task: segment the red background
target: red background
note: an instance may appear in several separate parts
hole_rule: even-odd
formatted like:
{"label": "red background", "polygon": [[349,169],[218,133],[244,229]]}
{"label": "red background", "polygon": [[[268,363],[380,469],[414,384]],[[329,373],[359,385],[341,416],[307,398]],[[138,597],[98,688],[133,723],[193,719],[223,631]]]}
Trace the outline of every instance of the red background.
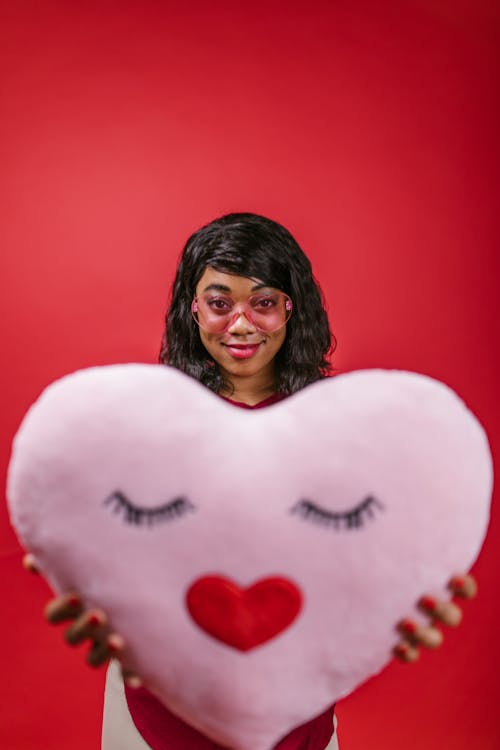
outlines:
{"label": "red background", "polygon": [[[0,4],[3,111],[1,118],[1,346],[3,362],[1,471],[3,481],[11,439],[26,408],[48,382],[74,369],[107,362],[156,360],[167,293],[181,247],[190,232],[213,217],[234,210],[258,211],[289,226],[310,257],[327,297],[333,328],[340,342],[334,359],[338,370],[376,366],[414,369],[445,380],[466,399],[488,430],[494,453],[498,444],[498,215],[498,67],[499,15],[497,2],[464,0],[257,2],[74,2],[21,2]],[[475,570],[480,586],[480,598],[465,605],[465,619],[458,631],[448,632],[442,649],[412,666],[394,664],[338,706],[342,750],[493,749],[500,747],[498,601],[495,573],[499,562],[499,516],[494,507],[490,534]],[[40,611],[49,594],[44,582],[21,571],[21,552],[2,509],[0,523],[3,668],[0,691],[0,745],[10,750],[98,748],[103,677],[82,665],[82,654],[60,646],[60,632],[45,625]]]}

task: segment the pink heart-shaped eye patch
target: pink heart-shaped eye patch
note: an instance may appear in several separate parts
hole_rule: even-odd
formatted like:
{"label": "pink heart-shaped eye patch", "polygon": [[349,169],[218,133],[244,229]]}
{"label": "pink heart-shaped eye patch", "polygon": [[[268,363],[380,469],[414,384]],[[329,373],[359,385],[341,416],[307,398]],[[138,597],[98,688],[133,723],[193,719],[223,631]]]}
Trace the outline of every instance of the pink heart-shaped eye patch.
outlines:
{"label": "pink heart-shaped eye patch", "polygon": [[396,623],[413,612],[422,593],[443,597],[451,574],[468,571],[478,554],[487,528],[492,482],[491,458],[485,434],[473,415],[449,388],[427,377],[401,372],[363,371],[324,380],[271,407],[255,411],[237,409],[186,376],[166,366],[117,365],[78,372],[51,385],[29,411],[15,439],[8,480],[8,497],[12,519],[21,539],[57,591],[79,591],[89,606],[102,607],[127,643],[125,664],[142,675],[146,685],[176,714],[219,743],[237,750],[268,750],[294,727],[311,719],[387,664],[397,638]]}

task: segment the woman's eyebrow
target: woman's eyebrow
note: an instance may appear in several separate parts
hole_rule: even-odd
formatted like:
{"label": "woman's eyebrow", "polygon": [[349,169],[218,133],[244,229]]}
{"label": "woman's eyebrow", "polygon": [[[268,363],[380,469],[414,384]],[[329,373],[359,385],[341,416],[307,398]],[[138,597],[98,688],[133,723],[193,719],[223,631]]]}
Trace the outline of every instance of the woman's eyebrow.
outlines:
{"label": "woman's eyebrow", "polygon": [[261,283],[252,287],[251,291],[257,291],[264,288],[272,288],[272,285],[270,285],[265,283]]}
{"label": "woman's eyebrow", "polygon": [[218,291],[230,293],[231,292],[231,288],[227,286],[222,284],[212,283],[203,290],[204,292],[209,291]]}
{"label": "woman's eyebrow", "polygon": [[[213,283],[204,288],[203,292],[212,291],[218,291],[222,292],[231,293],[232,289],[226,285],[218,283]],[[271,288],[269,284],[261,283],[252,287],[251,290],[252,292],[257,291],[264,288]]]}

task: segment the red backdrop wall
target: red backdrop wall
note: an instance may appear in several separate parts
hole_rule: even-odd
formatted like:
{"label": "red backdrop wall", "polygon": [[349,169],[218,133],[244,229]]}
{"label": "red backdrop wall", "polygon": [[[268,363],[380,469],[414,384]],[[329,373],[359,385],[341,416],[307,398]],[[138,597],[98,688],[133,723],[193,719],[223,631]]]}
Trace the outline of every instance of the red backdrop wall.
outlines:
{"label": "red backdrop wall", "polygon": [[[289,226],[310,257],[327,297],[333,328],[340,343],[334,361],[339,370],[376,366],[414,369],[445,380],[466,399],[488,430],[494,453],[498,454],[498,219],[496,213],[498,166],[498,3],[482,0],[289,2],[137,2],[23,1],[1,3],[0,53],[3,67],[3,113],[1,119],[1,222],[2,482],[5,477],[11,439],[26,408],[48,382],[71,370],[95,364],[156,359],[168,289],[181,247],[190,232],[213,217],[234,210],[258,211]],[[463,626],[447,634],[443,648],[411,666],[394,664],[338,706],[342,750],[493,749],[500,747],[498,604],[499,514],[494,506],[490,534],[475,570],[481,590],[478,600],[466,604]],[[103,676],[84,667],[82,654],[61,646],[61,634],[45,625],[40,611],[49,594],[44,582],[21,571],[21,551],[2,508],[0,522],[3,670],[0,686],[0,735],[3,747],[13,750],[98,748]]]}

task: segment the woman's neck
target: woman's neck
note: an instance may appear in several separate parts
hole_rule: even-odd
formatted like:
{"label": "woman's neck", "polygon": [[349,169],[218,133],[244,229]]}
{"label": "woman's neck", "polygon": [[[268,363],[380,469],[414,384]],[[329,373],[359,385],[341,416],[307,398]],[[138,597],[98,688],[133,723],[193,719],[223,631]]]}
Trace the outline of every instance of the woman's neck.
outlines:
{"label": "woman's neck", "polygon": [[225,377],[233,388],[220,390],[220,395],[235,401],[247,404],[253,406],[274,395],[276,392],[274,377],[270,378],[267,374],[263,377],[258,374],[254,376],[244,377],[240,377],[232,375]]}

